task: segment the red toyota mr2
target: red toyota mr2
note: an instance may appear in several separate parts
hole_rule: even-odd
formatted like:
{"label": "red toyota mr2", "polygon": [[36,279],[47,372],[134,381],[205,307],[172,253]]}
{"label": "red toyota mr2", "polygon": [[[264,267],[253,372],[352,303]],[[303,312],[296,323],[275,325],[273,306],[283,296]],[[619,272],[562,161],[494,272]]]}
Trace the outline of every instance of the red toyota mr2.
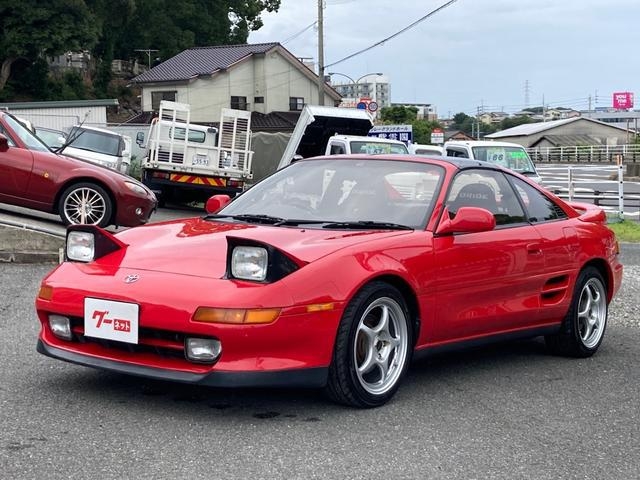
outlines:
{"label": "red toyota mr2", "polygon": [[308,386],[321,388],[335,401],[358,407],[376,407],[388,401],[397,390],[414,356],[454,346],[473,345],[499,339],[543,336],[552,353],[583,358],[595,353],[603,341],[609,304],[619,288],[622,276],[618,245],[602,210],[592,205],[566,203],[521,175],[491,164],[466,159],[352,155],[305,159],[277,172],[228,203],[228,197],[212,197],[205,216],[136,227],[113,235],[96,226],[79,225],[67,227],[66,260],[44,279],[35,303],[41,326],[37,349],[44,355],[82,365],[145,377],[214,386]]}

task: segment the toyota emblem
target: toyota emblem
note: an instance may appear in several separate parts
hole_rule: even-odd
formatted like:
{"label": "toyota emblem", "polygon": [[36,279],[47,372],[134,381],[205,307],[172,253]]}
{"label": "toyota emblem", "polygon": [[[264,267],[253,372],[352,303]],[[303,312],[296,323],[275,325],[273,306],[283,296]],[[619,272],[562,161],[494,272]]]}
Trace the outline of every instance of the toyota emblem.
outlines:
{"label": "toyota emblem", "polygon": [[140,279],[138,274],[129,274],[124,278],[124,282],[128,284],[130,284],[135,282]]}

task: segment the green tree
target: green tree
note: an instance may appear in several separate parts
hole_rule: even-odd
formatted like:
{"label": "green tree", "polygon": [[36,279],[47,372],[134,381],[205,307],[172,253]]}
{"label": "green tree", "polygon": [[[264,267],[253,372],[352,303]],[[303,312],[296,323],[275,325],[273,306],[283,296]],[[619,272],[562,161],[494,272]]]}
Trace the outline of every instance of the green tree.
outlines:
{"label": "green tree", "polygon": [[415,120],[416,121],[418,109],[414,107],[395,106],[393,107],[385,107],[380,110],[380,119],[385,124],[408,124]]}
{"label": "green tree", "polygon": [[0,26],[3,33],[0,39],[0,92],[4,88],[11,75],[15,62],[23,62],[30,66],[39,59],[58,55],[66,51],[90,49],[95,45],[98,35],[94,17],[83,0],[51,0],[44,2],[37,0],[3,0],[0,4]]}
{"label": "green tree", "polygon": [[511,128],[523,124],[531,123],[535,121],[527,116],[518,116],[514,117],[510,117],[503,119],[500,123],[500,130]]}

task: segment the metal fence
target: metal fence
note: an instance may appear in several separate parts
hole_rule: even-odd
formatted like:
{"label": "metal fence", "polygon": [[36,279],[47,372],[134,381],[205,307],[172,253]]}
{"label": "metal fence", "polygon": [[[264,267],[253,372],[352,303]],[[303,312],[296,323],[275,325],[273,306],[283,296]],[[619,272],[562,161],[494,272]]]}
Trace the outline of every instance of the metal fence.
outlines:
{"label": "metal fence", "polygon": [[623,219],[640,219],[640,183],[625,181],[625,175],[628,165],[540,165],[538,171],[543,179],[543,186],[562,198],[572,201],[582,201],[596,204],[600,206],[610,215]]}
{"label": "metal fence", "polygon": [[528,148],[527,152],[531,158],[536,163],[604,163],[615,164],[619,162],[628,163],[640,163],[640,144],[628,144],[615,146],[603,145],[571,146],[549,147],[542,147]]}

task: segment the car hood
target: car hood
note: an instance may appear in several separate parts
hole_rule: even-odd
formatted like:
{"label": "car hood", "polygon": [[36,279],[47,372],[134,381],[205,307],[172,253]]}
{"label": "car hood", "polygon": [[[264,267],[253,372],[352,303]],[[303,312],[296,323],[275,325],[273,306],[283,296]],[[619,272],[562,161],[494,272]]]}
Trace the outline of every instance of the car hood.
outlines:
{"label": "car hood", "polygon": [[304,263],[312,262],[338,250],[358,244],[382,238],[409,234],[411,230],[366,230],[362,231],[346,230],[329,230],[271,226],[206,220],[199,218],[186,219],[146,225],[124,231],[117,235],[118,239],[128,245],[124,250],[110,256],[112,262],[117,262],[119,267],[218,278],[225,274],[227,257],[227,237],[241,238],[268,244]]}

